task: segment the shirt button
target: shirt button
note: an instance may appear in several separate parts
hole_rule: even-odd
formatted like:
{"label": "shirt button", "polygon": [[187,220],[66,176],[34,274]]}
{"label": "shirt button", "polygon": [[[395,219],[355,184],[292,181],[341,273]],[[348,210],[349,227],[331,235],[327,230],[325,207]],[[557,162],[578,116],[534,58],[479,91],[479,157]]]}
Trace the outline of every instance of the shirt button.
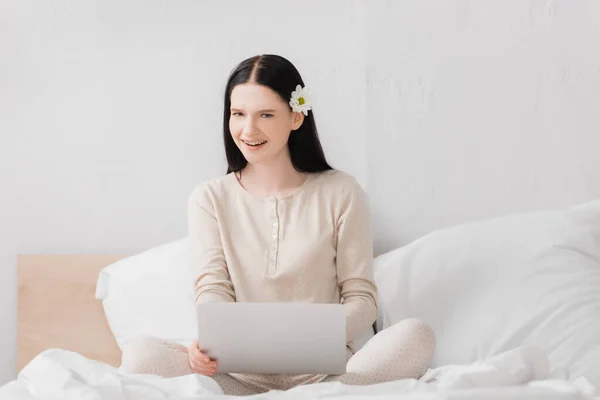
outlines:
{"label": "shirt button", "polygon": [[272,237],[274,238],[272,239],[274,239],[278,238],[277,237],[276,233],[275,235],[274,233]]}
{"label": "shirt button", "polygon": [[278,222],[276,220],[274,223],[273,221],[273,226],[276,227],[278,226]]}

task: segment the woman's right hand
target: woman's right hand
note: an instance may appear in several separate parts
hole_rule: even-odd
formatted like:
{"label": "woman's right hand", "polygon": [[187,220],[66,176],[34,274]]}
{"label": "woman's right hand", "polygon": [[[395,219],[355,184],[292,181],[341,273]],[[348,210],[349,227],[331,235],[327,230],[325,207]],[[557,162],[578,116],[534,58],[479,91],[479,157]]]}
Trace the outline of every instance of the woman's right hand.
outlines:
{"label": "woman's right hand", "polygon": [[195,373],[207,376],[213,376],[216,371],[217,365],[216,361],[212,361],[209,357],[205,355],[200,351],[199,346],[196,339],[188,348],[189,363],[191,368]]}

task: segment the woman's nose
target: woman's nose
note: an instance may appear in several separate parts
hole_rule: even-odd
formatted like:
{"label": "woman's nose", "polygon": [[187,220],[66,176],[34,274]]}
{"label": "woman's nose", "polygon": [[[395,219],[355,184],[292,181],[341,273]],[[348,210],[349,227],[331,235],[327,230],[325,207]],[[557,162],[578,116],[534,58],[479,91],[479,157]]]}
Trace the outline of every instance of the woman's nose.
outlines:
{"label": "woman's nose", "polygon": [[247,135],[251,135],[255,133],[256,133],[256,125],[254,119],[251,117],[247,117],[249,118],[246,118],[243,130],[243,133]]}

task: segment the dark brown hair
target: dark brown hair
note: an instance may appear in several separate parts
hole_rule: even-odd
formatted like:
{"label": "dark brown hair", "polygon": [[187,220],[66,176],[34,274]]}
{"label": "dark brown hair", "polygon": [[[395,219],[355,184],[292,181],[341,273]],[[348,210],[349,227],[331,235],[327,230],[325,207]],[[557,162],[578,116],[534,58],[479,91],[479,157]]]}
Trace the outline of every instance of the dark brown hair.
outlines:
{"label": "dark brown hair", "polygon": [[[227,173],[240,171],[247,165],[247,161],[233,140],[229,127],[229,123],[232,91],[236,85],[251,82],[266,86],[272,89],[287,103],[297,85],[305,86],[301,76],[292,63],[281,56],[267,54],[253,57],[240,62],[231,73],[227,82],[225,93],[223,124],[223,137],[228,166]],[[291,132],[288,143],[292,163],[295,169],[302,172],[318,172],[333,169],[327,162],[319,138],[312,109],[306,115],[300,128]]]}

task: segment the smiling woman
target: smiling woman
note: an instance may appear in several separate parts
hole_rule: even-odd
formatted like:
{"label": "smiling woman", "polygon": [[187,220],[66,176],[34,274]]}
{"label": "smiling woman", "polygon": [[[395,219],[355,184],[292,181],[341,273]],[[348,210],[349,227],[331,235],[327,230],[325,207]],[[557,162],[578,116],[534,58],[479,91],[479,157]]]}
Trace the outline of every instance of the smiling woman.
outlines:
{"label": "smiling woman", "polygon": [[288,105],[277,94],[267,87],[254,83],[246,83],[236,86],[231,92],[231,116],[229,122],[229,129],[233,140],[242,153],[245,159],[251,163],[259,163],[267,159],[277,157],[289,157],[289,150],[287,144],[290,133],[298,129],[302,124],[305,116],[301,113],[290,112]]}
{"label": "smiling woman", "polygon": [[[147,337],[133,342],[122,350],[124,371],[174,376],[195,373],[213,377],[227,394],[250,394],[272,390],[285,390],[296,386],[327,381],[338,381],[349,384],[364,385],[405,378],[418,378],[426,371],[435,348],[435,335],[427,325],[416,319],[403,320],[375,335],[357,352],[353,343],[371,328],[378,315],[377,293],[372,268],[373,247],[370,211],[365,193],[354,177],[334,169],[327,163],[319,140],[310,98],[300,74],[288,60],[276,55],[261,55],[243,61],[231,72],[225,91],[223,136],[228,164],[227,174],[198,185],[191,194],[188,205],[188,226],[196,303],[219,302],[343,303],[347,336],[338,343],[342,348],[346,345],[347,371],[344,375],[308,374],[257,374],[220,372],[218,356],[212,360],[203,353],[202,343],[195,343],[188,348],[159,338]],[[264,336],[273,335],[274,326],[264,326]]]}
{"label": "smiling woman", "polygon": [[[231,74],[226,85],[224,104],[223,136],[228,165],[228,172],[241,172],[249,163],[259,165],[268,160],[271,169],[289,161],[297,172],[319,172],[333,169],[327,162],[320,142],[317,128],[311,106],[303,79],[295,67],[285,58],[274,55],[263,55],[250,58],[241,62]],[[249,151],[255,149],[252,145],[257,146],[260,151],[254,152]]]}

